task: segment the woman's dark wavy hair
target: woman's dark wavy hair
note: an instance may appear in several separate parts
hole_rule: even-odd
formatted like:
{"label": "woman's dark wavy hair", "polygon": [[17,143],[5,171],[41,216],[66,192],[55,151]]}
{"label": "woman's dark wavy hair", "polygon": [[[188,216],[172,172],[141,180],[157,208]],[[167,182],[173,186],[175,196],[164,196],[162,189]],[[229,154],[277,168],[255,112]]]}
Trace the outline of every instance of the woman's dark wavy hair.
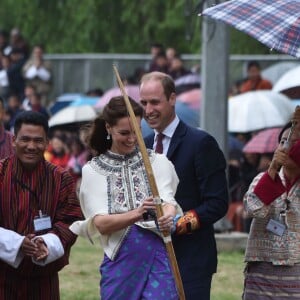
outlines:
{"label": "woman's dark wavy hair", "polygon": [[[111,148],[112,143],[112,139],[107,140],[108,133],[106,129],[106,123],[111,126],[115,126],[119,119],[129,116],[124,98],[122,96],[112,97],[109,102],[104,108],[100,116],[95,119],[92,125],[90,130],[90,134],[88,138],[88,143],[91,148],[96,151],[98,155],[104,153]],[[143,117],[143,108],[135,101],[129,97],[132,108],[134,112],[137,117]]]}

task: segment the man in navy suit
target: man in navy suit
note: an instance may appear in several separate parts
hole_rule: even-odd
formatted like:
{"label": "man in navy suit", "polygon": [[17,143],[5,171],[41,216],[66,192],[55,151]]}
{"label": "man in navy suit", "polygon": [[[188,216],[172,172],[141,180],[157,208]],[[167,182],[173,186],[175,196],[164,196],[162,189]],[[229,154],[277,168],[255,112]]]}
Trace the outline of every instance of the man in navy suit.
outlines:
{"label": "man in navy suit", "polygon": [[162,142],[163,152],[173,163],[180,181],[175,197],[184,212],[184,216],[176,220],[176,229],[172,236],[173,244],[181,275],[187,300],[209,300],[212,277],[217,267],[217,252],[213,224],[226,214],[228,206],[228,192],[225,172],[226,162],[223,154],[214,138],[205,131],[190,127],[180,120],[175,113],[176,94],[174,82],[169,75],[159,72],[152,72],[144,75],[141,80],[140,89],[141,103],[145,111],[144,117],[150,127],[154,129],[154,133],[145,138],[146,147],[156,149],[159,132],[164,134]]}

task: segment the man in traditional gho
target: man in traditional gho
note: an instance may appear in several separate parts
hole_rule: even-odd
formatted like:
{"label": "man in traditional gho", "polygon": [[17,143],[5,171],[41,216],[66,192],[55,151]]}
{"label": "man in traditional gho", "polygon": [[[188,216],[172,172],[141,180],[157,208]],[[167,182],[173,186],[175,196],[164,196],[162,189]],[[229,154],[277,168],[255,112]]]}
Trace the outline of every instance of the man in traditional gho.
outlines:
{"label": "man in traditional gho", "polygon": [[48,143],[48,124],[46,118],[38,112],[27,111],[20,114],[15,121],[13,143],[15,154],[0,161],[0,299],[11,300],[59,300],[59,288],[58,271],[67,265],[71,247],[76,240],[76,236],[69,229],[69,225],[75,221],[81,219],[81,212],[76,195],[74,183],[70,174],[66,171],[45,161],[43,155]]}

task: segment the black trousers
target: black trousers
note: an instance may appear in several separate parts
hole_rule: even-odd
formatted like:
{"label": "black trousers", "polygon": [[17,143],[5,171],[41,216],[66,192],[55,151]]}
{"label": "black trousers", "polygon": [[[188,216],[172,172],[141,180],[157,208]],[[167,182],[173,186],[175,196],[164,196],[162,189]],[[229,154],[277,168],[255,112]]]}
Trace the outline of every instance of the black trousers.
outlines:
{"label": "black trousers", "polygon": [[203,277],[200,279],[194,280],[196,281],[183,282],[186,300],[210,300],[210,292],[211,288],[212,276],[207,276],[209,277]]}

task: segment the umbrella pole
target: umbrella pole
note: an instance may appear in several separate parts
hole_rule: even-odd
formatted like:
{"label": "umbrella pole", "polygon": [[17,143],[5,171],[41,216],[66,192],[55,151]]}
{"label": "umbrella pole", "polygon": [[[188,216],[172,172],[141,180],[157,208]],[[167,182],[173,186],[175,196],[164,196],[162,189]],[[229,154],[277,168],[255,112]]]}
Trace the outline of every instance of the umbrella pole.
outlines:
{"label": "umbrella pole", "polygon": [[[138,143],[143,160],[148,178],[153,197],[156,205],[157,215],[158,218],[163,216],[163,212],[158,190],[152,168],[150,161],[144,141],[133,110],[121,79],[117,70],[116,66],[113,66],[114,71],[121,91],[125,101],[126,106],[130,116],[130,120],[136,135]],[[185,296],[182,282],[176,258],[174,250],[172,243],[171,236],[169,232],[162,232],[164,241],[168,255],[178,294],[180,300],[185,300]]]}

